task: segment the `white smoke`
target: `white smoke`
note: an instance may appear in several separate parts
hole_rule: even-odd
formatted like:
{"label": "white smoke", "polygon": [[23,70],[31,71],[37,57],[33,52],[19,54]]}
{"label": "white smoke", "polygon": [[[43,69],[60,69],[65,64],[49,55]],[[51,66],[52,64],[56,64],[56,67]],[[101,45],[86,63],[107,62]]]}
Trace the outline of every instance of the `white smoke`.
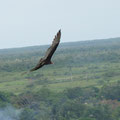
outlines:
{"label": "white smoke", "polygon": [[0,120],[19,120],[19,117],[22,111],[22,109],[17,109],[11,106],[8,106],[4,108],[0,108]]}

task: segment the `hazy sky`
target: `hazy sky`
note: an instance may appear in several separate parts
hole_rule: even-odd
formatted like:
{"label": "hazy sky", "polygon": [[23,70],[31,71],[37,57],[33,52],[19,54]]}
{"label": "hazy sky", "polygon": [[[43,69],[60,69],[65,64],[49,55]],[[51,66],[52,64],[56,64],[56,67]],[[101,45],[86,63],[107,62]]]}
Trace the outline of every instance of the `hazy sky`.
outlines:
{"label": "hazy sky", "polygon": [[19,47],[24,46],[38,45],[49,44],[52,42],[54,36],[59,29],[63,30],[62,31],[62,37],[61,42],[76,41],[95,39],[102,38],[120,37],[120,0],[0,0],[0,49],[3,48]]}

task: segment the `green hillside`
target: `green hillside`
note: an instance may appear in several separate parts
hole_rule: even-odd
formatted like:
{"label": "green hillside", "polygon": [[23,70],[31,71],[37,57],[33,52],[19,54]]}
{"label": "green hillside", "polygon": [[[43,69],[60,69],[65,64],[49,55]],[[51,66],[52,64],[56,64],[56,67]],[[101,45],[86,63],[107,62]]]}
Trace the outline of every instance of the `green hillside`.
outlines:
{"label": "green hillside", "polygon": [[[108,120],[120,120],[119,110],[120,112],[120,49],[120,38],[112,38],[110,39],[98,40],[75,42],[65,43],[61,43],[54,55],[52,59],[54,63],[53,65],[48,65],[34,72],[23,75],[24,72],[28,71],[35,66],[41,57],[43,57],[49,45],[41,46],[35,46],[22,48],[4,49],[0,49],[0,108],[8,104],[11,104],[17,108],[21,108],[24,109],[21,115],[20,120]],[[31,115],[33,117],[28,117]]]}
{"label": "green hillside", "polygon": [[46,66],[39,70],[35,72],[27,74],[22,76],[21,74],[35,66],[41,57],[44,56],[45,52],[48,47],[49,46],[38,46],[22,48],[8,49],[0,50],[0,83],[0,90],[3,91],[11,91],[9,92],[15,91],[16,95],[24,91],[27,91],[31,89],[34,91],[36,91],[42,87],[42,86],[46,86],[52,90],[59,91],[57,92],[62,91],[67,88],[77,87],[78,86],[82,87],[91,86],[97,86],[99,87],[104,84],[108,82],[116,82],[119,80],[120,76],[120,38],[116,38],[114,39],[98,40],[79,42],[63,43],[60,45],[52,59],[54,63],[54,65],[52,65]]}

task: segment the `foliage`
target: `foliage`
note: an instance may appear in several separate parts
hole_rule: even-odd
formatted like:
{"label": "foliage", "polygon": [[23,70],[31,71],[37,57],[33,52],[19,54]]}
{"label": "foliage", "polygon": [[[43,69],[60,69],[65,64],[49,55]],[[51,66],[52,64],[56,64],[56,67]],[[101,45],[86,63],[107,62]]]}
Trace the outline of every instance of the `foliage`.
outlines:
{"label": "foliage", "polygon": [[40,46],[14,49],[10,49],[0,50],[0,108],[4,108],[6,106],[10,104],[14,106],[18,109],[22,109],[22,111],[19,119],[22,120],[120,120],[120,57],[120,37],[115,39],[101,40],[80,42],[70,43],[65,43],[60,46],[53,57],[54,65],[45,66],[41,69],[35,72],[23,75],[24,72],[35,66],[38,61],[43,55],[48,46]]}

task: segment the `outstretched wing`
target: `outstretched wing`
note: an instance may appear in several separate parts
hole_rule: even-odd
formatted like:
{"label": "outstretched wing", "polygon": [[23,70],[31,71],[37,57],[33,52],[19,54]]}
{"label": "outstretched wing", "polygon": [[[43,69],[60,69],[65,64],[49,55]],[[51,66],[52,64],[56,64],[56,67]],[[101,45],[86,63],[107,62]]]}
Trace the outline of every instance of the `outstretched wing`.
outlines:
{"label": "outstretched wing", "polygon": [[57,48],[59,44],[61,36],[61,30],[59,30],[52,43],[52,44],[48,49],[46,53],[44,58],[42,58],[49,61]]}
{"label": "outstretched wing", "polygon": [[40,59],[40,60],[36,66],[30,70],[30,72],[34,71],[40,68],[44,65],[42,59]]}

